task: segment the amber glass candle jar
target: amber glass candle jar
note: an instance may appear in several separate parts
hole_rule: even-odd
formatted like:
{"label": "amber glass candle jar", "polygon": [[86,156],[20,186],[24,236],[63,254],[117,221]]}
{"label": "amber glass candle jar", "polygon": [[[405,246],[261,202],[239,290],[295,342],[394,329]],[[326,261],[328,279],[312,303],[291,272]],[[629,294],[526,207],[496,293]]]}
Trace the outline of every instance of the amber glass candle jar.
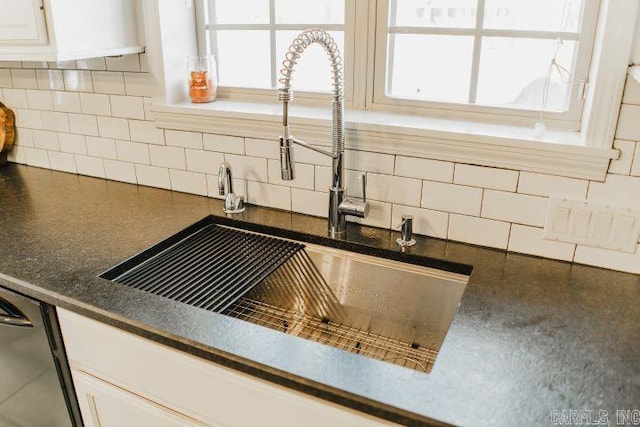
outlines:
{"label": "amber glass candle jar", "polygon": [[217,79],[215,58],[211,55],[205,55],[203,56],[190,56],[188,59],[189,85],[189,94],[190,98],[193,103],[207,103],[215,100],[217,92]]}

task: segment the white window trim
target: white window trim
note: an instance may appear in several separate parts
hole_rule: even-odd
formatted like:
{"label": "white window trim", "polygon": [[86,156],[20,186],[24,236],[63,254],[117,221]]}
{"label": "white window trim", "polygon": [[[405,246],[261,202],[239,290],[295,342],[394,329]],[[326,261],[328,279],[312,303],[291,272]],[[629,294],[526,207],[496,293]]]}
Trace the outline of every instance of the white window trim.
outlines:
{"label": "white window trim", "polygon": [[[603,181],[610,161],[619,155],[612,145],[628,67],[638,5],[635,0],[603,0],[590,73],[591,92],[586,103],[581,132],[562,131],[548,132],[540,139],[534,139],[532,129],[415,116],[371,111],[346,111],[346,148],[468,163]],[[144,1],[149,61],[154,86],[153,113],[156,126],[162,128],[204,132],[275,140],[280,136],[280,105],[276,102],[265,104],[225,101],[196,106],[186,102],[185,56],[197,52],[196,34],[193,9],[173,0]],[[328,145],[330,131],[329,104],[327,99],[326,108],[291,105],[292,129],[295,134],[316,144]],[[355,84],[354,92],[366,90],[361,84]],[[355,72],[367,64],[354,64]]]}
{"label": "white window trim", "polygon": [[[457,119],[501,123],[517,126],[532,126],[539,119],[540,110],[513,107],[476,104],[404,99],[387,96],[385,92],[388,76],[382,73],[376,73],[373,84],[369,91],[368,103],[370,108],[378,110],[388,110],[391,106],[396,111],[420,112],[430,116],[446,116]],[[574,69],[570,94],[572,101],[566,112],[545,111],[544,116],[546,125],[557,129],[578,130],[583,106],[582,98],[579,94],[581,82],[586,82],[589,69],[589,60],[585,64],[584,59],[589,59],[593,46],[594,33],[593,29],[598,19],[597,15],[599,0],[586,0],[588,7],[585,11],[584,26],[580,33],[567,33],[568,40],[581,40],[577,54],[578,63]],[[483,36],[492,36],[507,37],[512,36],[537,38],[544,34],[545,38],[552,35],[557,38],[560,33],[545,31],[508,30],[497,30],[483,29],[482,25],[485,0],[479,0],[479,12],[476,18],[476,28],[422,28],[406,27],[407,33],[416,34],[464,34],[476,38],[474,45],[472,81],[469,97],[475,99],[474,86],[477,90],[478,68],[480,64],[480,50]],[[387,68],[388,57],[387,40],[389,29],[389,0],[377,0],[377,22],[382,23],[376,36],[375,69],[382,70]]]}

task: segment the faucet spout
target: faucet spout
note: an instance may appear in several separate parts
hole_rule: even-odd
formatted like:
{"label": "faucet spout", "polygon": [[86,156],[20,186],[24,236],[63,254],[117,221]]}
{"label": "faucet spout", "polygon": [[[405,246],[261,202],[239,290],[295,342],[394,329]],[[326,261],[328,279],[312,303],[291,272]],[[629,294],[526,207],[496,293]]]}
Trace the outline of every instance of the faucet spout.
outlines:
{"label": "faucet spout", "polygon": [[[342,57],[335,41],[327,31],[317,28],[310,28],[299,34],[290,45],[284,59],[279,81],[281,86],[278,92],[278,98],[282,103],[282,112],[283,134],[280,139],[280,150],[281,176],[283,180],[294,180],[294,165],[292,153],[292,145],[297,144],[330,156],[332,160],[332,180],[330,189],[329,214],[328,232],[333,237],[338,237],[346,234],[346,215],[365,216],[368,209],[367,201],[362,201],[363,206],[353,209],[354,201],[346,198],[346,189],[344,185],[344,159],[345,147],[344,124],[344,81]],[[289,104],[293,99],[293,91],[291,85],[294,68],[304,51],[313,44],[319,44],[325,51],[329,57],[332,82],[331,102],[332,114],[332,153],[311,146],[291,136],[289,129]]]}

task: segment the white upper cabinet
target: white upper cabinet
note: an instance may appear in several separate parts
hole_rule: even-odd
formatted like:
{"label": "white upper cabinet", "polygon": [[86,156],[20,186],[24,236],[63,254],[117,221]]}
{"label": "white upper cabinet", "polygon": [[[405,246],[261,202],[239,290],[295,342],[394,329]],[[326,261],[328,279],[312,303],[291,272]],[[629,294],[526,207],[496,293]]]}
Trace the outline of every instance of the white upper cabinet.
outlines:
{"label": "white upper cabinet", "polygon": [[8,0],[0,0],[0,45],[2,50],[7,45],[41,45],[47,43],[47,37],[43,6],[41,0],[26,0],[22,1]]}
{"label": "white upper cabinet", "polygon": [[139,38],[136,1],[126,0],[0,0],[0,60],[9,61],[59,61],[126,54],[142,52],[144,47]]}

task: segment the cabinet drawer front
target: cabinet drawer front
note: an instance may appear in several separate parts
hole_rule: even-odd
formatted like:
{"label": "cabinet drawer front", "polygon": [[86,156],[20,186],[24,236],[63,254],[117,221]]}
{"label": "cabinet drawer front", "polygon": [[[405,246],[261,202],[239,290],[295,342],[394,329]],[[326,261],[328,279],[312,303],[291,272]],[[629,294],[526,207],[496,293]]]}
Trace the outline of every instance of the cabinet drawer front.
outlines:
{"label": "cabinet drawer front", "polygon": [[192,418],[204,420],[208,423],[232,427],[257,425],[264,426],[320,427],[329,426],[388,426],[393,424],[268,382],[192,356],[65,310],[57,309],[69,360],[73,369],[83,371]]}
{"label": "cabinet drawer front", "polygon": [[72,373],[85,427],[120,427],[125,426],[148,427],[206,427],[207,425],[181,415],[98,379],[83,372],[74,370]]}

